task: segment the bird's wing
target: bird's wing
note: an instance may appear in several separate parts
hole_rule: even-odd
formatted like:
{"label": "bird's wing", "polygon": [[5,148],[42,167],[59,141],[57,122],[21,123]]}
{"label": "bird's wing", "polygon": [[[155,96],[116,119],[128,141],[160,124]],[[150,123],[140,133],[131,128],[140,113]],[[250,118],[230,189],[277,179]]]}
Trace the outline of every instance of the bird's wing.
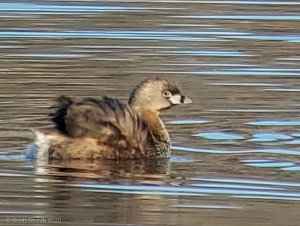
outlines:
{"label": "bird's wing", "polygon": [[52,120],[56,125],[57,129],[66,134],[72,137],[90,137],[95,138],[104,143],[113,144],[122,141],[135,148],[143,148],[142,146],[146,145],[151,135],[151,131],[145,124],[132,110],[129,106],[115,99],[107,97],[103,97],[102,99],[97,99],[89,98],[79,102],[75,102],[70,99],[61,98],[60,102],[57,106],[57,110],[52,116]]}

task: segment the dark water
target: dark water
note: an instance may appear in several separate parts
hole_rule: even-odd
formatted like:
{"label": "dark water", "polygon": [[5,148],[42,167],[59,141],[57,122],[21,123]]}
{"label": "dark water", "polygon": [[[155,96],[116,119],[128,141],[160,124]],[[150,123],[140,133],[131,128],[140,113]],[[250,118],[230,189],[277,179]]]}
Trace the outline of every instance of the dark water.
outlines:
{"label": "dark water", "polygon": [[[216,225],[228,226],[237,225],[265,225],[296,226],[300,224],[300,129],[300,95],[300,1],[230,1],[136,0],[129,1],[9,1],[0,3],[0,174],[0,225]],[[132,161],[116,162],[53,162],[47,167],[34,166],[32,162],[25,160],[22,153],[33,138],[32,130],[51,126],[47,116],[53,98],[62,94],[80,97],[87,96],[96,97],[107,94],[126,100],[131,89],[143,78],[162,76],[178,82],[193,101],[192,105],[175,108],[162,114],[171,136],[173,144],[173,157],[167,162]]]}

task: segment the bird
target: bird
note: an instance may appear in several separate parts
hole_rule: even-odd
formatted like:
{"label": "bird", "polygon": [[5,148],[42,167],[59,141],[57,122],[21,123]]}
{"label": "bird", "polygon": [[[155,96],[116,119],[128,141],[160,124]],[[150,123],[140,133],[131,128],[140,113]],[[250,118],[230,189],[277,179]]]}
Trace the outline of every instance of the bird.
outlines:
{"label": "bird", "polygon": [[54,125],[55,129],[49,132],[34,131],[36,136],[34,144],[37,150],[37,158],[64,160],[71,159],[111,159],[115,160],[132,159],[158,159],[169,158],[171,155],[171,143],[169,134],[163,122],[159,117],[159,113],[176,105],[187,104],[193,103],[191,99],[183,95],[178,84],[163,78],[150,78],[143,81],[135,87],[131,93],[127,103],[122,102],[118,99],[106,96],[99,98],[86,98],[79,100],[66,96],[61,96],[56,99],[56,104],[51,107],[55,110],[49,115]]}

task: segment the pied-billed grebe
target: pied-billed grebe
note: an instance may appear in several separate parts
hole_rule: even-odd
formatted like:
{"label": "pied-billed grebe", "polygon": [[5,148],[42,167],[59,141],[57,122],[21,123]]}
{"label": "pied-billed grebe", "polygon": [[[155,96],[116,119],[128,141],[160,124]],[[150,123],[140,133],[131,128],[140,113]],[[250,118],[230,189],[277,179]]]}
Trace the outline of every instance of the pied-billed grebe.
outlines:
{"label": "pied-billed grebe", "polygon": [[136,87],[131,94],[128,104],[123,103],[116,99],[105,97],[101,99],[87,98],[80,101],[75,101],[68,97],[62,96],[57,99],[56,111],[51,114],[52,120],[56,125],[57,131],[49,133],[36,132],[36,139],[35,143],[38,150],[38,156],[46,155],[50,159],[123,159],[146,158],[166,158],[170,157],[170,140],[169,135],[162,121],[159,117],[159,112],[175,105],[191,103],[191,100],[183,95],[178,85],[167,80],[158,78],[145,80]]}

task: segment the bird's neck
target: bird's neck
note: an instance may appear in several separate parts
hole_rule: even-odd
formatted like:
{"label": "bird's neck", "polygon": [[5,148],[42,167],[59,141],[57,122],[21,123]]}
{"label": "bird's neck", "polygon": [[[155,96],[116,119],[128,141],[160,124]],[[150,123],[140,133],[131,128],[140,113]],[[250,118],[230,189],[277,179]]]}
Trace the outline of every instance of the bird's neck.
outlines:
{"label": "bird's neck", "polygon": [[151,129],[155,138],[160,142],[165,142],[169,144],[170,142],[170,138],[168,133],[162,120],[160,119],[159,114],[158,112],[151,109],[143,108],[135,108],[135,111],[138,115]]}

